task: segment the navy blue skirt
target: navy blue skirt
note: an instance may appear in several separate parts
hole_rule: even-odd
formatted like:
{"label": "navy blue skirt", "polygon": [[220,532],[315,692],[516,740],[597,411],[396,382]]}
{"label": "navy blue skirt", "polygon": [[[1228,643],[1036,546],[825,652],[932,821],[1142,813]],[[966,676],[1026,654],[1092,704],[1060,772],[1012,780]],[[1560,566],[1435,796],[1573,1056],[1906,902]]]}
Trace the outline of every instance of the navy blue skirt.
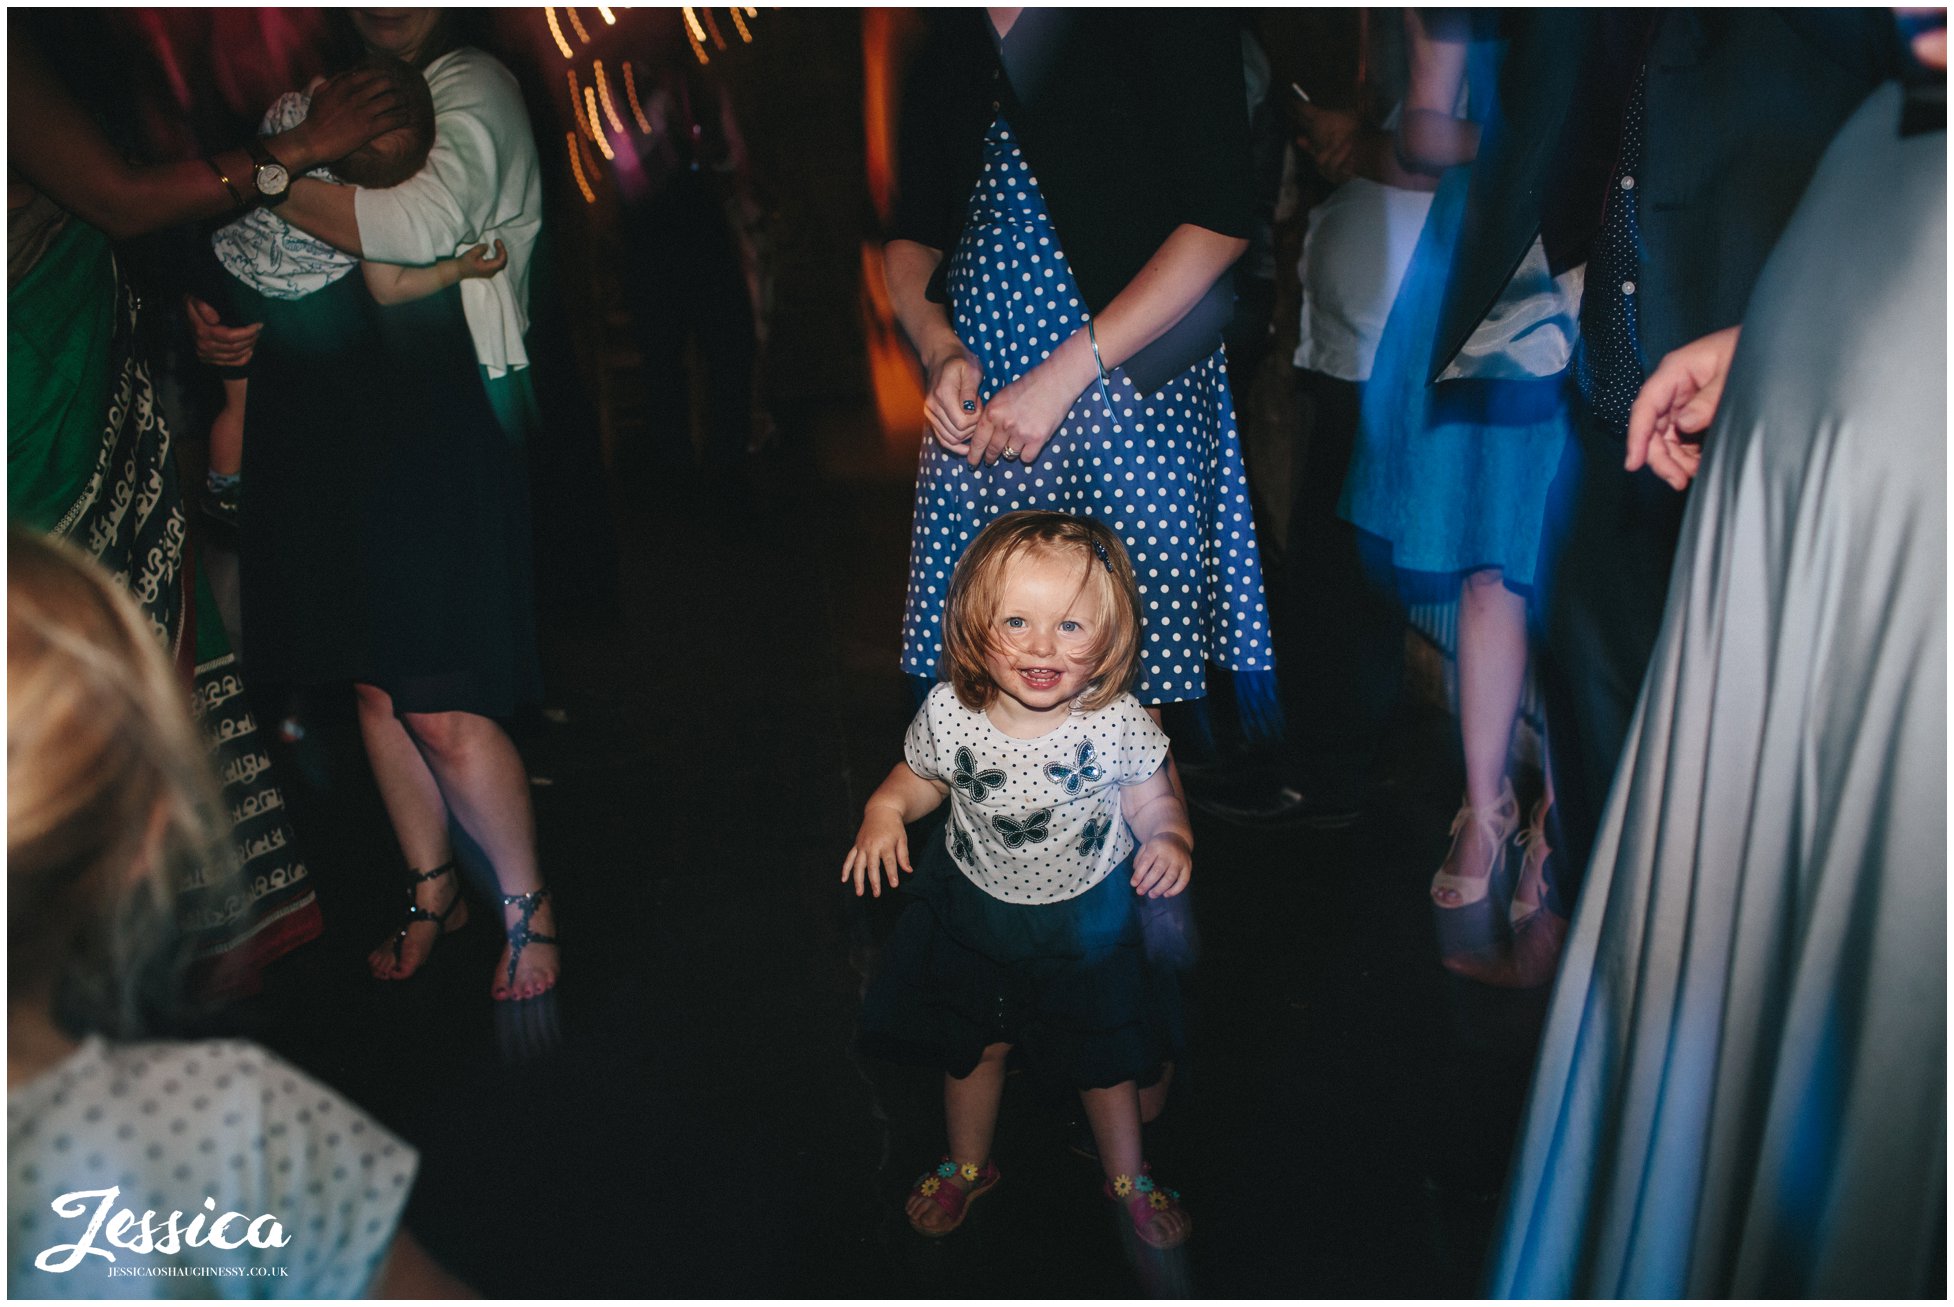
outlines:
{"label": "navy blue skirt", "polygon": [[863,1002],[859,1044],[864,1054],[894,1062],[934,1067],[960,1079],[975,1070],[986,1046],[1002,1042],[1021,1049],[1037,1073],[1075,1089],[1107,1088],[1130,1080],[1148,1084],[1182,1047],[1179,987],[1171,967],[1150,962],[1144,941],[1142,899],[1131,888],[1132,860],[1123,862],[1086,893],[1060,903],[1014,904],[995,899],[962,875],[938,834],[928,840],[919,870],[901,891],[911,899],[883,951],[881,966]]}

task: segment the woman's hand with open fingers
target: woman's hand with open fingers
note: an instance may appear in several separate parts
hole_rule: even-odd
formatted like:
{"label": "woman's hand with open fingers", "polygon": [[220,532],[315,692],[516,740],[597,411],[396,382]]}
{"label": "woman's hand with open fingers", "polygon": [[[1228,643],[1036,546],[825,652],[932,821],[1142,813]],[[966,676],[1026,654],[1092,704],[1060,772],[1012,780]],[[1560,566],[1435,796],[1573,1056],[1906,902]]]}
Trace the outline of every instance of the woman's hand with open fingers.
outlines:
{"label": "woman's hand with open fingers", "polygon": [[238,327],[224,326],[216,309],[192,295],[185,295],[185,306],[199,360],[211,366],[228,367],[242,367],[250,362],[262,324],[254,324]]}
{"label": "woman's hand with open fingers", "polygon": [[933,438],[948,452],[960,456],[967,453],[971,437],[977,429],[984,405],[981,398],[982,367],[974,355],[959,346],[932,359],[927,367],[925,413]]}
{"label": "woman's hand with open fingers", "polygon": [[1625,447],[1625,468],[1632,473],[1645,465],[1675,490],[1686,490],[1701,464],[1701,436],[1714,420],[1742,327],[1733,326],[1693,341],[1665,355],[1641,388],[1631,409]]}
{"label": "woman's hand with open fingers", "polygon": [[892,891],[898,883],[898,872],[912,872],[907,846],[905,826],[900,813],[888,807],[870,804],[853,846],[845,860],[841,879],[844,884],[852,880],[858,897],[866,885],[873,896],[880,897],[884,880]]}

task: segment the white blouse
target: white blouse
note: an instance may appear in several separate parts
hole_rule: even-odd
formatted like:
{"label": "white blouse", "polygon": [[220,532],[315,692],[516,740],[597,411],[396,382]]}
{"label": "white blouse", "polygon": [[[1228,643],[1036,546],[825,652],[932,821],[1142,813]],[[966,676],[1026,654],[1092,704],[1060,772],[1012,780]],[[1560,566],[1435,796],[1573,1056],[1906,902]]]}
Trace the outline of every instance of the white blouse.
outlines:
{"label": "white blouse", "polygon": [[951,812],[944,834],[953,858],[966,877],[997,899],[1014,903],[1062,902],[1088,890],[1133,853],[1136,841],[1121,812],[1120,790],[1149,780],[1165,761],[1169,740],[1132,695],[1124,694],[1100,712],[1070,714],[1056,729],[1034,739],[1017,739],[996,728],[985,712],[965,708],[949,684],[937,684],[908,729],[904,759],[918,775],[950,785]]}
{"label": "white blouse", "polygon": [[[111,1044],[91,1036],[61,1064],[8,1091],[8,1297],[50,1298],[250,1297],[343,1299],[365,1297],[394,1239],[418,1163],[416,1151],[340,1095],[261,1048],[237,1040]],[[142,1250],[141,1225],[147,1213],[155,1242]],[[165,1238],[174,1212],[180,1238]]]}
{"label": "white blouse", "polygon": [[515,78],[499,62],[481,51],[464,46],[433,61],[425,71],[436,113],[436,139],[426,165],[411,179],[391,189],[359,189],[355,195],[355,210],[364,256],[378,262],[422,266],[463,253],[472,246],[501,239],[509,256],[507,266],[494,277],[464,279],[460,284],[463,307],[479,361],[494,379],[529,364],[523,341],[528,325],[530,262],[541,227],[542,201],[540,167],[531,127]]}

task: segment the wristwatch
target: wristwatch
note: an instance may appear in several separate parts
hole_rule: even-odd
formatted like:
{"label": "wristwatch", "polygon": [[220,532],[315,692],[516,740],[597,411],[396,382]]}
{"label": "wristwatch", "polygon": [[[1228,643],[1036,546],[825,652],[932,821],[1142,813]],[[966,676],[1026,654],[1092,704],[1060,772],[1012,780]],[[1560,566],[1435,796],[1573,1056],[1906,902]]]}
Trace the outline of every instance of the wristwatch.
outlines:
{"label": "wristwatch", "polygon": [[262,202],[269,207],[280,204],[289,197],[290,177],[288,169],[273,156],[260,138],[253,137],[245,146],[254,163],[252,180]]}

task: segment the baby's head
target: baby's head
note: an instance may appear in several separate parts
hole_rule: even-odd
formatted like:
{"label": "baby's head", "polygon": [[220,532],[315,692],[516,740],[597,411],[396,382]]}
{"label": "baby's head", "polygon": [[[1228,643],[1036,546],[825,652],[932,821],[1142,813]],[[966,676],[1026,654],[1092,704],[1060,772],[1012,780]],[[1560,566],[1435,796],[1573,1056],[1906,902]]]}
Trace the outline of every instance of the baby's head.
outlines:
{"label": "baby's head", "polygon": [[[1055,512],[1025,511],[1002,515],[983,530],[967,549],[951,581],[944,618],[944,671],[961,701],[973,710],[987,709],[999,694],[999,676],[1021,674],[1031,664],[1040,678],[1050,663],[1063,684],[1083,686],[1074,703],[1083,712],[1104,708],[1129,688],[1139,666],[1141,640],[1140,603],[1130,562],[1118,536],[1096,521]],[[1063,620],[1056,632],[1032,634],[1041,613],[1017,611],[1026,605]],[[1034,693],[1045,687],[1042,678],[1028,683]]]}
{"label": "baby's head", "polygon": [[71,547],[17,528],[8,532],[8,982],[15,1001],[59,1000],[65,1012],[110,1025],[129,1015],[138,967],[163,955],[158,945],[171,937],[171,884],[188,865],[221,872],[229,857],[217,839],[215,790],[180,685],[157,634],[132,600],[100,567]]}
{"label": "baby's head", "polygon": [[374,138],[328,166],[334,174],[353,185],[371,189],[391,188],[413,177],[425,163],[435,139],[434,111],[428,84],[420,71],[402,60],[380,55],[369,55],[352,71],[376,71],[382,73],[401,95],[407,111],[407,123]]}

